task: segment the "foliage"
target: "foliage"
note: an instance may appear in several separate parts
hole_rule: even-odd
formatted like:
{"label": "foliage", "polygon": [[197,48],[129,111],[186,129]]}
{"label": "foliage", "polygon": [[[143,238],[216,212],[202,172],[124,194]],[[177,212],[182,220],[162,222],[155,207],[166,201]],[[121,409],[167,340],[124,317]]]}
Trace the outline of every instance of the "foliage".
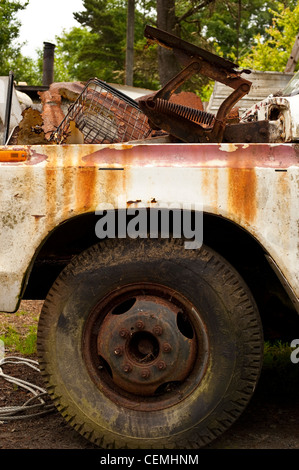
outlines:
{"label": "foliage", "polygon": [[33,60],[32,58],[23,56],[20,52],[15,53],[7,60],[8,70],[12,70],[14,74],[14,78],[15,82],[25,82],[31,85],[40,85],[42,82],[42,64],[40,60]]}
{"label": "foliage", "polygon": [[[85,0],[83,3],[85,10],[74,14],[75,18],[83,27],[72,28],[69,32],[64,31],[62,35],[56,38],[57,42],[55,53],[55,69],[59,78],[66,80],[71,79],[84,81],[94,76],[109,82],[124,82],[124,76],[126,41],[126,28],[127,2],[119,0]],[[135,14],[135,69],[134,86],[157,87],[157,67],[153,58],[154,53],[146,54],[144,49],[146,45],[146,41],[143,35],[144,27],[151,16],[154,1],[143,1],[136,2],[139,7]]]}
{"label": "foliage", "polygon": [[[249,67],[255,70],[268,71],[284,71],[297,35],[299,30],[299,3],[293,9],[285,7],[281,2],[278,6],[278,12],[273,11],[273,24],[265,30],[270,37],[266,40],[259,34],[254,37],[256,43],[252,48],[250,54],[242,60],[241,65],[245,67]],[[299,67],[299,63],[297,65],[296,71]]]}
{"label": "foliage", "polygon": [[55,81],[86,80],[98,74],[101,69],[101,61],[95,53],[96,49],[96,45],[95,43],[98,37],[95,33],[90,32],[87,28],[83,27],[84,28],[75,27],[68,32],[64,31],[60,37],[56,37],[55,62]]}
{"label": "foliage", "polygon": [[[124,64],[125,39],[126,35],[126,13],[125,2],[121,1],[93,0],[84,0],[83,3],[85,10],[74,14],[75,19],[83,26],[89,28],[92,35],[89,42],[85,43],[85,47],[79,51],[79,60],[84,61],[94,70],[101,69],[101,75],[104,80],[112,80],[112,72],[122,69]],[[89,73],[91,77],[95,73]]]}
{"label": "foliage", "polygon": [[6,348],[7,348],[11,351],[18,352],[23,355],[30,355],[36,353],[37,329],[37,324],[35,325],[31,325],[22,332],[18,331],[15,327],[8,325],[6,328],[5,334],[1,335],[0,338],[4,343]]}
{"label": "foliage", "polygon": [[237,61],[240,56],[246,54],[250,49],[254,36],[258,34],[263,35],[266,27],[270,26],[272,19],[272,15],[269,10],[269,8],[275,9],[275,0],[224,0],[222,1],[217,1],[210,5],[205,11],[201,19],[203,25],[202,30],[202,34],[206,40],[219,48],[222,55],[228,58],[232,58]]}
{"label": "foliage", "polygon": [[[232,60],[241,66],[258,70],[283,70],[299,28],[299,7],[295,0],[286,0],[282,3],[275,0],[174,0],[167,3],[176,6],[173,10],[177,34],[189,42]],[[73,15],[81,26],[63,32],[56,38],[55,61],[55,81],[87,80],[94,76],[109,82],[124,83],[125,67],[126,33],[127,1],[123,0],[83,0],[83,10]],[[0,36],[0,66],[2,74],[7,74],[11,68],[14,72],[16,81],[25,81],[32,85],[42,84],[42,51],[39,51],[37,61],[22,56],[17,40],[19,24],[15,16],[16,12],[26,7],[28,0],[18,1],[0,0],[1,9],[0,14],[1,27]],[[153,45],[148,46],[144,37],[144,28],[146,24],[157,25],[157,2],[153,0],[136,0],[135,24],[134,86],[156,89],[160,87],[158,68],[157,46]],[[191,78],[188,85],[191,90],[201,94],[207,100],[211,92],[211,84],[202,75]]]}
{"label": "foliage", "polygon": [[19,30],[20,22],[16,18],[17,12],[24,9],[28,4],[28,0],[24,1],[2,0],[0,2],[0,22],[1,26],[0,31],[0,75],[8,75],[11,67],[11,61],[16,59],[19,56],[21,44],[16,41],[19,35]]}

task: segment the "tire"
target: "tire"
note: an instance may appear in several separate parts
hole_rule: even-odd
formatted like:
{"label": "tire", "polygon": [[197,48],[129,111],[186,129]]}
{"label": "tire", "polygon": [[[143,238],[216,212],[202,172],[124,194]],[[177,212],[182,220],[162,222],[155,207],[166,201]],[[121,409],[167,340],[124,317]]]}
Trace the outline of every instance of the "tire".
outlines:
{"label": "tire", "polygon": [[251,293],[237,272],[217,253],[205,246],[198,250],[186,250],[181,240],[135,240],[106,240],[89,249],[74,259],[58,277],[48,294],[41,313],[38,330],[38,352],[41,371],[48,391],[59,411],[72,426],[90,441],[103,448],[199,448],[205,446],[220,435],[235,422],[250,400],[259,378],[263,354],[263,337],[259,314]]}

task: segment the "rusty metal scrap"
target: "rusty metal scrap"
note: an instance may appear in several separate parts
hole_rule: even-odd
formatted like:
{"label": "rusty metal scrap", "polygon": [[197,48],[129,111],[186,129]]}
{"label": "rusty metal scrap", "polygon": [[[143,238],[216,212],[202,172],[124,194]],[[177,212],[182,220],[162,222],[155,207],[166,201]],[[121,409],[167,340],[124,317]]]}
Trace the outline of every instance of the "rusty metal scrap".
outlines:
{"label": "rusty metal scrap", "polygon": [[43,109],[42,113],[43,123],[43,128],[47,140],[51,142],[51,137],[58,127],[64,118],[67,111],[67,109],[63,109],[62,101],[64,99],[70,102],[74,102],[78,97],[84,88],[84,85],[80,82],[58,82],[56,83],[52,83],[47,91],[39,93],[41,100]]}
{"label": "rusty metal scrap", "polygon": [[241,122],[239,123],[226,126],[223,138],[223,143],[259,143],[284,142],[280,128],[274,122],[266,120],[261,120],[263,121],[258,121],[246,123]]}
{"label": "rusty metal scrap", "polygon": [[203,104],[199,96],[192,92],[182,91],[183,92],[173,94],[170,98],[169,101],[177,104],[198,109],[202,111],[204,110]]}
{"label": "rusty metal scrap", "polygon": [[52,134],[62,121],[64,117],[64,113],[61,107],[61,101],[62,99],[60,93],[54,88],[50,87],[47,91],[39,93],[43,107],[42,115],[43,121],[43,129],[45,133],[47,140],[50,140]]}
{"label": "rusty metal scrap", "polygon": [[71,121],[75,122],[77,127],[84,134],[84,143],[117,143],[146,138],[151,132],[147,118],[140,109],[138,103],[124,94],[101,80],[95,78],[88,81],[83,91],[70,108],[68,113],[62,121],[52,136],[53,140],[58,144],[64,143],[69,133],[69,125]]}
{"label": "rusty metal scrap", "polygon": [[[70,103],[76,100],[84,88],[84,84],[80,82],[59,82],[50,84],[49,89],[44,92],[38,92],[41,100],[41,105],[32,103],[23,110],[22,114],[22,118],[10,137],[9,144],[14,145],[37,145],[52,144],[51,136],[64,118]],[[67,143],[84,143],[78,132],[76,132],[75,126],[71,126],[71,134],[67,140]]]}
{"label": "rusty metal scrap", "polygon": [[9,144],[12,145],[43,145],[48,143],[45,134],[43,130],[43,120],[40,112],[36,109],[30,107],[23,110],[22,115],[22,119],[19,124],[15,129],[10,139]]}
{"label": "rusty metal scrap", "polygon": [[[147,97],[139,101],[140,107],[147,116],[152,127],[156,129],[161,128],[184,142],[221,142],[223,137],[229,113],[238,101],[249,92],[252,83],[240,77],[243,72],[249,73],[248,70],[236,71],[237,65],[189,43],[171,34],[148,25],[145,30],[145,37],[150,41],[155,42],[162,46],[172,50],[184,68],[181,72],[172,79],[153,96]],[[196,73],[200,73],[211,79],[225,84],[235,90],[224,101],[215,116],[204,112],[197,112],[192,108],[181,106],[173,106],[169,100],[175,91],[189,78]]]}
{"label": "rusty metal scrap", "polygon": [[85,86],[82,82],[74,81],[76,82],[60,82],[52,83],[50,87],[51,92],[56,91],[60,94],[62,98],[67,100],[70,102],[74,102],[82,92]]}

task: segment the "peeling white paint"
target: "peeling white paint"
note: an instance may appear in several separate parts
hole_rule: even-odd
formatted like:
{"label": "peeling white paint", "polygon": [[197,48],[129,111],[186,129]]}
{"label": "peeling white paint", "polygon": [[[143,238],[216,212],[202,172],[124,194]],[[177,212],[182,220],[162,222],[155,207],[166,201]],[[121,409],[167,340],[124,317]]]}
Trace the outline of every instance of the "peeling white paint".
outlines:
{"label": "peeling white paint", "polygon": [[228,143],[222,143],[219,147],[220,150],[226,152],[233,152],[237,150],[238,148],[239,147],[234,144]]}

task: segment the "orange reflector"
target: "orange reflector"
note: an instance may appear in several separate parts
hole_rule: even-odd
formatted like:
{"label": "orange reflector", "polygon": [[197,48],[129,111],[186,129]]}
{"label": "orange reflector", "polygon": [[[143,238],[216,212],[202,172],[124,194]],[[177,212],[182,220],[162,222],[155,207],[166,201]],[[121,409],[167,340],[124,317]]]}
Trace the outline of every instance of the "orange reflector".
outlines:
{"label": "orange reflector", "polygon": [[0,150],[0,162],[18,162],[25,161],[28,157],[28,152],[24,150]]}

